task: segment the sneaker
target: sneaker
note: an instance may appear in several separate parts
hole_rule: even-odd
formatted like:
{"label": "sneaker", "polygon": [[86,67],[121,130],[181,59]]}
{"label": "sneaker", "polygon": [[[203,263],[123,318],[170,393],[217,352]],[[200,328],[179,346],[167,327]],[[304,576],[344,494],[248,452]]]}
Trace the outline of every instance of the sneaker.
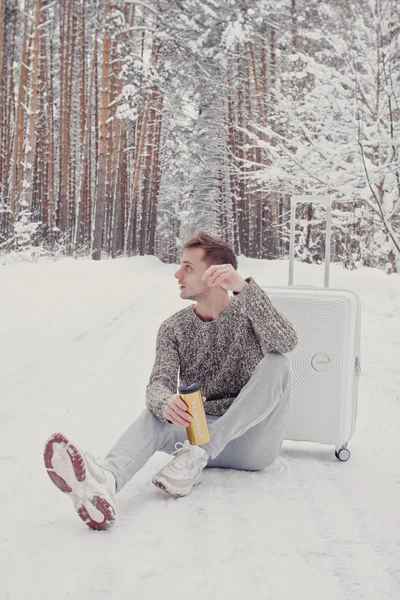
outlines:
{"label": "sneaker", "polygon": [[54,484],[63,492],[69,495],[79,516],[86,524],[90,528],[94,530],[104,530],[110,528],[114,523],[117,517],[115,502],[116,489],[114,476],[109,470],[102,468],[90,454],[82,454],[62,433],[55,433],[47,440],[44,450],[44,460],[48,475]]}
{"label": "sneaker", "polygon": [[201,482],[203,468],[207,465],[208,454],[200,447],[195,445],[191,445],[188,440],[183,443],[177,442],[175,445],[175,457],[153,477],[152,482],[156,486],[173,495],[178,496],[185,496],[189,494],[194,486]]}

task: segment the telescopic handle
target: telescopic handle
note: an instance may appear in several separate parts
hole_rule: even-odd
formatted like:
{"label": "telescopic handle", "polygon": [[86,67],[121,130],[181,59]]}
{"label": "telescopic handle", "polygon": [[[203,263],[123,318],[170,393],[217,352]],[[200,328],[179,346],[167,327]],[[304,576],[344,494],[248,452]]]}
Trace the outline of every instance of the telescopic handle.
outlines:
{"label": "telescopic handle", "polygon": [[327,209],[326,224],[325,253],[325,268],[324,287],[329,287],[330,264],[331,246],[331,231],[332,209],[332,198],[328,196],[310,195],[291,196],[291,210],[290,233],[290,244],[289,267],[289,286],[293,286],[294,276],[294,256],[295,234],[295,226],[296,210],[297,204],[307,204],[311,203],[316,204],[325,204]]}

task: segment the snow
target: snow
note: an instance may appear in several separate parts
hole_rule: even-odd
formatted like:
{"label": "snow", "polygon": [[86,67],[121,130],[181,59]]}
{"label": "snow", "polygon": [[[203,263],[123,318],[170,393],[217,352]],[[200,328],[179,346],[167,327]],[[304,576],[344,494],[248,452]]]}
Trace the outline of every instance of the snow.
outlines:
{"label": "snow", "polygon": [[245,24],[244,24],[239,21],[235,21],[227,24],[225,29],[222,34],[221,40],[221,44],[228,50],[233,49],[234,45],[238,43],[245,43],[248,38],[248,29]]}
{"label": "snow", "polygon": [[[42,463],[43,442],[55,431],[62,431],[85,450],[101,457],[144,407],[144,392],[154,357],[156,334],[161,321],[191,302],[181,300],[173,274],[178,266],[164,264],[152,256],[94,262],[84,259],[9,265],[0,268],[1,352],[0,456],[1,470],[0,506],[3,518],[0,548],[0,597],[13,600],[81,598],[85,600],[151,598],[174,600],[221,599],[305,600],[313,597],[328,600],[391,600],[400,597],[399,476],[400,368],[400,278],[374,269],[344,270],[338,265],[332,266],[331,287],[351,289],[360,295],[362,303],[362,370],[357,428],[350,445],[352,456],[347,464],[335,460],[332,447],[286,441],[276,464],[259,473],[206,469],[203,482],[186,498],[174,499],[151,485],[151,476],[168,458],[158,452],[118,495],[119,522],[109,532],[91,532],[74,513],[71,501],[50,482]],[[265,286],[286,284],[288,262],[250,259],[240,256],[239,272]],[[319,285],[323,278],[323,266],[296,264],[296,284]]]}

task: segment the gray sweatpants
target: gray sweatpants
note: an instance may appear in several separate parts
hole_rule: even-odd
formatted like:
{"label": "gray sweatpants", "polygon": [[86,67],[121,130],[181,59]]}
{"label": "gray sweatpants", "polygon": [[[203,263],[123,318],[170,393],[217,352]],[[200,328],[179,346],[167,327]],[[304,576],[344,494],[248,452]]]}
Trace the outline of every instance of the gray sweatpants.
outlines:
{"label": "gray sweatpants", "polygon": [[[227,468],[245,470],[261,470],[273,462],[279,453],[288,422],[290,410],[291,384],[289,361],[284,355],[277,353],[267,353],[258,364],[250,379],[224,415],[219,417],[206,415],[212,441],[202,446],[210,456],[207,467]],[[121,490],[125,485],[156,451],[162,451],[170,454],[175,451],[176,442],[184,442],[187,438],[186,430],[173,424],[163,423],[146,408],[120,438],[100,464],[114,473],[117,484],[117,491]]]}

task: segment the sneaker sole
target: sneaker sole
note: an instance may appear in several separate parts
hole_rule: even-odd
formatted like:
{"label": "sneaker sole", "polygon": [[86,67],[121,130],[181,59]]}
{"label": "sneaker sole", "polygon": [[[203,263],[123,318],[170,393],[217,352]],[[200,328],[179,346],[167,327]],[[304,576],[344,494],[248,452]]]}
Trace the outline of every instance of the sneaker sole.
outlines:
{"label": "sneaker sole", "polygon": [[[47,440],[44,450],[44,462],[48,475],[55,486],[63,492],[69,495],[73,501],[76,512],[83,522],[90,528],[94,530],[105,530],[110,528],[114,523],[117,517],[115,507],[100,493],[94,493],[87,481],[87,476],[84,458],[80,452],[65,436],[60,433],[56,433]],[[73,489],[55,469],[53,465],[54,445],[56,444],[61,445],[70,461],[76,481],[75,489]],[[98,521],[90,514],[92,506],[103,515],[103,521]]]}
{"label": "sneaker sole", "polygon": [[201,473],[193,482],[192,486],[189,488],[184,488],[178,491],[177,489],[172,487],[170,483],[166,479],[161,477],[152,479],[152,482],[155,486],[173,496],[178,497],[183,497],[189,495],[193,487],[200,484],[202,480]]}

